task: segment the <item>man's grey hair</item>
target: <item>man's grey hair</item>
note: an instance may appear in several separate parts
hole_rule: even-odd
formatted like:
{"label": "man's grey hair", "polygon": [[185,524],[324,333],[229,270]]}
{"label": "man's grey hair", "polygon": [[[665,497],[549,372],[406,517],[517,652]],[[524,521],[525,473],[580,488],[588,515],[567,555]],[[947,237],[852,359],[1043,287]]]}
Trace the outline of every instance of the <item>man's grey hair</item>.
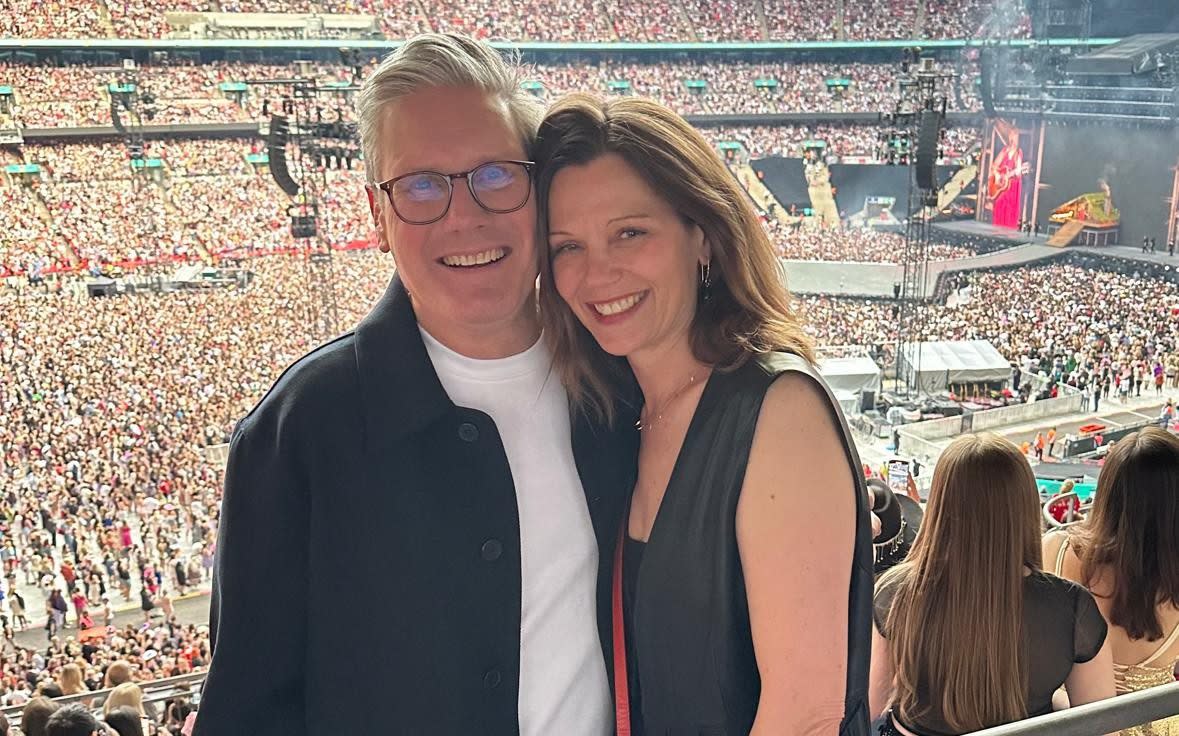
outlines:
{"label": "man's grey hair", "polygon": [[522,87],[522,69],[516,54],[508,59],[488,44],[463,35],[448,33],[429,33],[414,37],[383,59],[372,74],[365,80],[357,96],[358,125],[367,180],[375,184],[379,163],[382,121],[388,104],[419,90],[442,87],[473,87],[481,90],[503,107],[509,126],[519,138],[527,155],[531,150],[544,110],[540,102]]}

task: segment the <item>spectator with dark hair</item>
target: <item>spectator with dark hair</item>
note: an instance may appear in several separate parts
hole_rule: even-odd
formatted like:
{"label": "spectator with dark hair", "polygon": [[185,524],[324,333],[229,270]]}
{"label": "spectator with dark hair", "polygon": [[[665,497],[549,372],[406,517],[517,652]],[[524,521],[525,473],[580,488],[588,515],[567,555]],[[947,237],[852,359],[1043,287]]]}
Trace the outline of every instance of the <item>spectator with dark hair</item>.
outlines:
{"label": "spectator with dark hair", "polygon": [[[541,263],[541,316],[554,350],[554,366],[579,413],[608,417],[631,375],[645,398],[621,424],[638,428],[640,471],[614,560],[618,724],[651,733],[727,733],[864,734],[871,580],[867,573],[871,537],[860,465],[838,405],[815,369],[812,350],[781,281],[780,267],[766,234],[715,150],[680,117],[651,100],[573,95],[551,108],[540,128],[535,156],[541,172],[536,191],[551,244]],[[806,465],[806,483],[787,482],[788,470]],[[671,469],[679,446],[694,465]],[[617,327],[604,314],[630,320]]]}
{"label": "spectator with dark hair", "polygon": [[[1122,439],[1111,447],[1099,476],[1093,508],[1079,527],[1044,537],[1044,563],[1064,577],[1082,583],[1094,593],[1099,608],[1110,625],[1110,640],[1117,693],[1123,694],[1173,682],[1179,655],[1179,543],[1174,530],[1179,520],[1179,438],[1159,427],[1147,427]],[[1172,736],[1179,733],[1179,716],[1122,731],[1123,736]]]}
{"label": "spectator with dark hair", "polygon": [[186,699],[179,698],[168,702],[165,713],[164,725],[170,733],[174,734],[179,733],[186,723],[190,714],[194,714],[196,710],[195,706]]}
{"label": "spectator with dark hair", "polygon": [[1035,477],[1027,460],[1011,442],[994,434],[960,436],[949,445],[935,467],[929,502],[920,532],[906,561],[886,572],[877,583],[870,698],[872,717],[885,716],[882,736],[913,733],[963,734],[1052,712],[1054,693],[1064,684],[1074,706],[1114,695],[1113,669],[1104,621],[1091,594],[1078,585],[1041,571],[1040,506]]}
{"label": "spectator with dark hair", "polygon": [[47,736],[47,724],[50,717],[59,707],[48,698],[42,696],[38,696],[29,701],[23,709],[20,725],[22,733],[26,736]]}
{"label": "spectator with dark hair", "polygon": [[49,681],[41,684],[39,691],[42,696],[53,699],[61,697],[65,695],[62,689],[56,682]]}
{"label": "spectator with dark hair", "polygon": [[132,706],[120,706],[106,713],[104,719],[107,725],[115,730],[119,736],[148,736],[144,733],[142,717]]}
{"label": "spectator with dark hair", "polygon": [[46,736],[104,736],[106,729],[83,705],[74,703],[60,708],[49,717],[46,728]]}

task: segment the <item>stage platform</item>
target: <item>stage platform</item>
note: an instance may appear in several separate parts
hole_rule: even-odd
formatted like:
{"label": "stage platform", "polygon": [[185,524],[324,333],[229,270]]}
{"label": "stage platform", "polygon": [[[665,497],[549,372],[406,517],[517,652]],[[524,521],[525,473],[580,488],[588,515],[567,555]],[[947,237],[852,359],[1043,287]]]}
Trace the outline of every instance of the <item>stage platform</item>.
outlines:
{"label": "stage platform", "polygon": [[996,226],[991,224],[972,220],[957,220],[946,222],[935,222],[930,227],[934,240],[951,244],[961,244],[969,241],[990,240],[1003,247],[1019,244],[1047,242],[1048,234],[1044,233],[1034,236],[1015,229]]}
{"label": "stage platform", "polygon": [[[1009,245],[973,257],[949,260],[931,261],[927,277],[926,293],[933,297],[939,279],[943,274],[984,269],[1033,265],[1076,253],[1105,257],[1111,257],[1157,266],[1179,267],[1179,253],[1170,257],[1163,247],[1153,253],[1143,253],[1140,246],[1121,245],[1095,246],[1073,245],[1064,248],[1044,245],[1048,234],[1032,239],[1016,231],[974,221],[953,222],[933,225],[944,232],[948,228],[964,237],[968,233],[974,233],[971,237],[988,237],[995,240],[1002,239]],[[792,293],[804,295],[824,295],[893,299],[894,285],[902,282],[903,272],[901,265],[886,263],[834,262],[783,260],[787,284]]]}
{"label": "stage platform", "polygon": [[1174,256],[1168,255],[1165,244],[1159,242],[1155,253],[1142,252],[1141,245],[1115,245],[1102,247],[1086,246],[1072,246],[1065,250],[1073,250],[1095,255],[1115,257],[1160,266],[1166,266],[1179,267],[1179,252]]}
{"label": "stage platform", "polygon": [[[903,268],[896,264],[828,262],[783,260],[788,287],[792,293],[804,295],[823,294],[828,295],[893,299],[895,285],[903,280]],[[931,261],[927,275],[926,294],[933,295],[939,278],[947,273],[1033,264],[1064,256],[1069,250],[1030,243],[973,257],[949,260]]]}

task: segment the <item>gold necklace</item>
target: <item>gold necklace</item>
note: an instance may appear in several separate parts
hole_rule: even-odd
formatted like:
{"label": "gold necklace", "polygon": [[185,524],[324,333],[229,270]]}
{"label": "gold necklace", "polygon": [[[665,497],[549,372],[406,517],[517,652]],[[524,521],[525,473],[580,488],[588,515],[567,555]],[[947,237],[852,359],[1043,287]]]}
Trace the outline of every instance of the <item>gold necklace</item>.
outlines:
{"label": "gold necklace", "polygon": [[[687,382],[670,395],[663,403],[663,409],[664,411],[681,395],[697,381],[697,374],[692,374],[689,378]],[[643,431],[648,430],[662,420],[664,415],[662,410],[656,414],[655,418],[649,421],[644,421],[641,416],[635,423],[636,430]]]}

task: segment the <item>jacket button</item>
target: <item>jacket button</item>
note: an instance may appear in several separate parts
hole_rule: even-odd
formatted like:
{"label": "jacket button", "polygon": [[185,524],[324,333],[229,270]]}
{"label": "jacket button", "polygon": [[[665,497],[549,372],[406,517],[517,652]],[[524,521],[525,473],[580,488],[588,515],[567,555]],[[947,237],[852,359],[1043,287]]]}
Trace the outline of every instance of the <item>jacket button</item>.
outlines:
{"label": "jacket button", "polygon": [[502,676],[498,669],[492,669],[485,673],[483,680],[483,684],[486,689],[495,689],[502,683]]}
{"label": "jacket button", "polygon": [[481,555],[484,560],[490,562],[497,560],[502,556],[503,546],[499,540],[491,539],[485,542],[481,548]]}
{"label": "jacket button", "polygon": [[473,442],[478,439],[479,433],[477,428],[473,423],[465,422],[460,424],[458,430],[458,435],[460,439],[466,442]]}

